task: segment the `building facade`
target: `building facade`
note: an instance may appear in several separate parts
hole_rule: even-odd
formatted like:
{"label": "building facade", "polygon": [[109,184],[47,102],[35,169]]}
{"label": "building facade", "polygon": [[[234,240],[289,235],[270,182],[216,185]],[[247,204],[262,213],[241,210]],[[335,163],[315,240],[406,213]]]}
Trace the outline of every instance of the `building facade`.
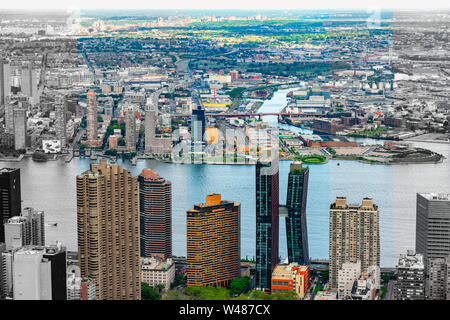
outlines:
{"label": "building facade", "polygon": [[295,292],[299,299],[303,299],[309,286],[309,266],[299,265],[295,262],[288,265],[277,265],[274,270],[272,274],[271,281],[271,293],[273,294],[278,293],[285,294],[289,292]]}
{"label": "building facade", "polygon": [[126,131],[125,135],[126,145],[129,152],[135,152],[136,150],[136,110],[133,106],[129,106],[124,110],[125,116]]}
{"label": "building facade", "polygon": [[353,285],[356,280],[360,278],[361,272],[361,263],[362,262],[358,261],[354,263],[350,262],[346,262],[342,264],[342,266],[338,271],[338,299],[347,299],[351,297]]}
{"label": "building facade", "polygon": [[308,241],[307,226],[306,211],[309,169],[308,167],[302,168],[302,162],[291,162],[288,180],[287,200],[286,205],[288,211],[288,215],[286,218],[286,228],[288,255],[288,260],[290,263],[295,262],[301,265],[309,265],[309,256]]}
{"label": "building facade", "polygon": [[205,135],[204,137],[206,127],[206,123],[205,110],[200,107],[202,106],[198,106],[197,109],[192,110],[191,125],[191,132],[192,142],[195,143],[202,143],[204,140]]}
{"label": "building facade", "polygon": [[44,248],[44,252],[43,257],[48,260],[51,264],[51,294],[52,300],[67,300],[67,277],[66,273],[67,267],[66,248],[57,243],[56,245],[46,246]]}
{"label": "building facade", "polygon": [[195,285],[200,285],[227,286],[233,278],[240,276],[240,204],[230,201],[221,200],[221,195],[217,194],[207,195],[205,203],[196,204],[193,209],[188,210],[186,219],[187,229],[187,268],[186,270],[188,286]]}
{"label": "building facade", "polygon": [[139,202],[139,187],[137,178],[131,176],[130,172],[117,165],[108,165],[105,159],[101,159],[99,164],[91,164],[91,169],[77,176],[77,214],[79,261],[81,277],[94,279],[96,283],[96,295],[99,300],[133,300],[140,299],[140,257]]}
{"label": "building facade", "polygon": [[151,258],[142,258],[141,263],[141,273],[142,281],[146,283],[151,287],[155,287],[159,285],[163,285],[166,290],[169,290],[171,285],[175,279],[175,264],[172,259],[168,259],[164,261],[158,257],[153,257]]}
{"label": "building facade", "polygon": [[10,65],[8,61],[4,60],[0,60],[0,106],[5,105],[6,103],[6,98],[9,94],[11,89],[11,78]]}
{"label": "building facade", "polygon": [[427,271],[425,287],[425,293],[426,299],[435,300],[450,300],[450,255],[445,258],[436,258],[428,259],[427,266]]}
{"label": "building facade", "polygon": [[24,247],[13,253],[13,296],[14,300],[52,300],[52,295],[51,262],[43,256],[45,252],[44,248],[32,248]]}
{"label": "building facade", "polygon": [[27,110],[23,108],[19,107],[18,108],[14,108],[13,112],[14,134],[14,149],[17,150],[25,150],[26,148],[27,125]]}
{"label": "building facade", "polygon": [[56,96],[55,107],[55,131],[57,139],[61,141],[61,147],[63,148],[66,146],[67,142],[67,135],[66,131],[67,119],[67,104],[66,100],[64,96],[58,96],[57,98]]}
{"label": "building facade", "polygon": [[396,267],[397,271],[397,279],[394,290],[394,300],[425,300],[425,272],[423,256],[422,254],[416,254],[414,251],[408,250],[407,255],[401,254]]}
{"label": "building facade", "polygon": [[417,196],[416,223],[416,252],[423,255],[426,266],[428,259],[441,258],[446,258],[450,253],[450,194],[418,193]]}
{"label": "building facade", "polygon": [[361,205],[355,204],[347,204],[346,197],[337,197],[335,203],[331,204],[330,209],[329,247],[330,279],[330,285],[332,289],[338,289],[338,272],[342,267],[343,263],[361,261],[361,271],[367,271],[368,266],[379,266],[380,262],[379,216],[377,207],[370,198],[364,198]]}
{"label": "building facade", "polygon": [[279,231],[279,175],[278,160],[264,163],[260,162],[256,163],[256,288],[260,290],[269,291],[271,288],[271,276],[274,269],[278,263]]}
{"label": "building facade", "polygon": [[140,233],[141,257],[147,257],[158,256],[164,260],[171,258],[172,254],[172,207],[171,209],[172,195],[171,182],[167,181],[159,176],[152,169],[144,169],[138,178],[139,183],[140,211]]}
{"label": "building facade", "polygon": [[1,168],[0,171],[0,242],[3,243],[5,242],[5,238],[4,223],[8,221],[8,219],[15,216],[19,216],[21,212],[21,196],[20,173],[20,169],[5,168]]}
{"label": "building facade", "polygon": [[86,109],[87,115],[87,141],[89,145],[96,145],[98,138],[98,110],[96,96],[94,91],[90,90],[87,94],[87,105]]}

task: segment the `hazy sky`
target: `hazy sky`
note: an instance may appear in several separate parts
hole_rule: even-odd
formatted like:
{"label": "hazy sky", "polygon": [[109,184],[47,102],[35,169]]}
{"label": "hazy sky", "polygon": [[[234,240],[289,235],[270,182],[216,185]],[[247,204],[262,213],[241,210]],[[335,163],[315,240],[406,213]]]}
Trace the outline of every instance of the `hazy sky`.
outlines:
{"label": "hazy sky", "polygon": [[298,0],[208,0],[168,0],[164,1],[158,0],[32,0],[6,1],[2,0],[0,4],[0,9],[65,9],[70,7],[74,7],[80,9],[174,9],[277,9],[305,9],[350,8],[361,9],[378,8],[419,9],[429,8],[433,9],[444,8],[450,8],[450,1],[446,0],[337,0],[318,0],[314,1]]}

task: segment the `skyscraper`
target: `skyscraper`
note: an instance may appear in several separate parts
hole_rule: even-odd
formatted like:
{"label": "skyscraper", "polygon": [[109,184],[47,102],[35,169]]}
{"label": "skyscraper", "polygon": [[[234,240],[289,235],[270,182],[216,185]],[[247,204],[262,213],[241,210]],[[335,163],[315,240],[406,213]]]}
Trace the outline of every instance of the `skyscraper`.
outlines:
{"label": "skyscraper", "polygon": [[0,171],[0,242],[5,242],[4,223],[7,222],[9,218],[20,215],[21,211],[21,197],[20,174],[20,169],[2,168]]}
{"label": "skyscraper", "polygon": [[6,104],[6,98],[9,94],[11,89],[11,80],[10,67],[9,62],[8,62],[4,60],[0,60],[0,106]]}
{"label": "skyscraper", "polygon": [[428,259],[441,258],[446,258],[450,253],[450,227],[449,223],[450,217],[450,194],[418,193],[417,196],[416,223],[416,252],[424,255],[425,266],[427,265]]}
{"label": "skyscraper", "polygon": [[379,266],[380,259],[379,220],[378,208],[370,198],[364,198],[361,205],[355,204],[347,204],[346,197],[337,197],[335,203],[331,204],[330,208],[329,231],[329,249],[330,285],[332,289],[337,289],[338,285],[338,273],[341,268],[343,263],[348,262],[356,263],[359,259],[361,262],[361,272],[367,271],[369,266]]}
{"label": "skyscraper", "polygon": [[135,115],[136,109],[132,106],[128,106],[125,110],[126,135],[125,137],[126,141],[126,145],[129,151],[131,152],[135,152],[136,150],[136,113]]}
{"label": "skyscraper", "polygon": [[57,139],[59,139],[61,143],[61,147],[65,147],[67,143],[66,129],[67,119],[67,104],[66,100],[64,96],[58,96],[57,98],[56,96],[55,107],[55,127],[56,135]]}
{"label": "skyscraper", "polygon": [[139,187],[137,178],[132,177],[130,172],[117,165],[108,165],[105,159],[101,159],[99,164],[91,164],[91,169],[77,176],[77,212],[79,263],[82,278],[93,278],[96,283],[97,296],[98,300],[129,300],[140,299],[140,246],[139,215]]}
{"label": "skyscraper", "polygon": [[5,110],[5,128],[6,133],[15,134],[14,113],[15,109],[20,109],[25,111],[25,114],[28,109],[30,102],[29,98],[19,92],[18,94],[10,94],[6,97]]}
{"label": "skyscraper", "polygon": [[279,233],[279,176],[278,159],[268,162],[258,162],[256,165],[256,288],[262,290],[269,291],[271,287],[271,276],[274,269],[278,263]]}
{"label": "skyscraper", "polygon": [[97,125],[98,119],[98,110],[95,92],[91,90],[87,93],[87,136],[88,142],[90,145],[95,144],[98,139]]}
{"label": "skyscraper", "polygon": [[33,70],[33,66],[32,62],[29,62],[22,66],[21,73],[21,92],[24,94],[28,97],[33,98],[36,93],[37,87],[36,80],[36,76]]}
{"label": "skyscraper", "polygon": [[302,168],[302,162],[291,162],[288,180],[287,200],[286,205],[288,212],[286,219],[287,249],[288,247],[288,259],[290,263],[296,262],[300,265],[309,265],[309,260],[308,237],[307,228],[306,209],[309,171],[309,167]]}
{"label": "skyscraper", "polygon": [[144,169],[138,178],[139,183],[140,211],[140,233],[141,257],[148,257],[157,256],[164,260],[172,257],[172,236],[171,217],[172,213],[171,206],[172,197],[171,186],[171,182],[167,181],[159,176],[152,170],[148,169]]}
{"label": "skyscraper", "polygon": [[26,147],[26,139],[27,125],[27,121],[26,110],[22,108],[15,108],[13,111],[14,134],[14,146],[15,150],[19,150],[27,148]]}
{"label": "skyscraper", "polygon": [[149,106],[148,105],[145,113],[145,152],[148,153],[153,153],[152,147],[153,147],[155,139],[156,117],[156,112],[154,106]]}
{"label": "skyscraper", "polygon": [[197,109],[192,110],[191,125],[191,130],[192,142],[195,143],[202,143],[204,140],[204,136],[205,132],[206,124],[205,110],[200,107],[202,106],[198,106]]}
{"label": "skyscraper", "polygon": [[187,279],[188,285],[210,285],[227,286],[233,278],[240,276],[240,204],[231,201],[221,200],[221,194],[214,194],[206,196],[206,202],[201,204],[196,204],[193,209],[187,210]]}

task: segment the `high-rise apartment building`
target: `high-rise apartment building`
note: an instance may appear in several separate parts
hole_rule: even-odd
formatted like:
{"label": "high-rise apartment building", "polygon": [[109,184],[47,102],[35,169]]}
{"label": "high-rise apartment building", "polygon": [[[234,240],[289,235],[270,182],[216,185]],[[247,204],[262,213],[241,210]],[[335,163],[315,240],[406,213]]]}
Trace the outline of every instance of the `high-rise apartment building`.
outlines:
{"label": "high-rise apartment building", "polygon": [[66,96],[58,96],[57,98],[56,96],[55,107],[55,127],[56,135],[57,139],[59,139],[61,143],[61,147],[65,147],[67,143],[66,125],[67,123],[67,103],[65,97]]}
{"label": "high-rise apartment building", "polygon": [[20,169],[2,168],[0,170],[0,242],[5,243],[4,223],[8,221],[9,218],[20,215],[21,211],[21,197],[20,174]]}
{"label": "high-rise apartment building", "polygon": [[450,194],[418,193],[417,196],[416,223],[416,252],[424,255],[425,265],[427,265],[428,259],[441,258],[446,258],[450,253]]}
{"label": "high-rise apartment building", "polygon": [[28,97],[32,98],[36,95],[37,87],[36,75],[34,71],[33,70],[33,63],[31,62],[27,62],[21,69],[21,92],[27,96]]}
{"label": "high-rise apartment building", "polygon": [[99,164],[91,164],[91,169],[77,176],[77,212],[79,263],[82,278],[93,278],[96,283],[96,295],[99,300],[131,300],[140,299],[140,241],[139,218],[139,187],[137,178],[131,176],[129,171],[118,165],[108,165],[105,159],[101,159]]}
{"label": "high-rise apartment building", "polygon": [[0,60],[0,106],[6,104],[6,99],[10,92],[11,88],[11,80],[10,67],[9,62],[8,62],[4,60]]}
{"label": "high-rise apartment building", "polygon": [[309,167],[302,168],[302,162],[291,162],[288,180],[287,200],[286,205],[288,211],[288,215],[286,218],[286,228],[288,255],[288,260],[290,263],[295,262],[301,265],[309,265],[309,256],[308,241],[306,212],[307,196],[309,172]]}
{"label": "high-rise apartment building", "polygon": [[14,146],[15,150],[24,150],[26,147],[27,120],[26,110],[22,108],[15,108],[13,111],[14,134]]}
{"label": "high-rise apartment building", "polygon": [[330,208],[329,231],[329,243],[330,285],[332,289],[338,289],[338,271],[342,268],[342,264],[346,262],[354,262],[361,261],[361,272],[367,271],[368,266],[379,266],[380,262],[379,216],[378,209],[371,198],[364,198],[361,205],[355,204],[347,204],[346,197],[337,197],[335,203],[331,204]]}
{"label": "high-rise apartment building", "polygon": [[12,299],[13,295],[13,254],[15,250],[6,250],[5,245],[0,244],[2,250],[0,263],[1,265],[1,269],[0,296],[1,299]]}
{"label": "high-rise apartment building", "polygon": [[150,105],[146,107],[145,118],[145,152],[148,153],[153,153],[153,147],[155,143],[156,118],[156,111],[154,106]]}
{"label": "high-rise apartment building", "polygon": [[413,250],[408,250],[407,255],[401,254],[396,267],[397,271],[397,279],[394,290],[394,296],[395,300],[424,300],[425,298],[424,290],[425,284],[425,275],[423,255],[421,254],[416,254]]}
{"label": "high-rise apartment building", "polygon": [[268,291],[271,289],[271,275],[279,260],[278,252],[279,244],[279,175],[278,158],[270,162],[258,162],[256,165],[256,289]]}
{"label": "high-rise apartment building", "polygon": [[428,259],[427,266],[427,271],[425,287],[425,293],[426,299],[435,300],[450,300],[450,255],[445,258],[436,258]]}
{"label": "high-rise apartment building", "polygon": [[171,203],[172,199],[171,182],[167,181],[150,169],[144,169],[138,178],[139,183],[140,211],[140,233],[141,257],[148,257],[157,256],[164,260],[172,257],[172,217]]}
{"label": "high-rise apartment building", "polygon": [[91,145],[95,145],[98,138],[97,125],[98,127],[98,110],[96,96],[94,91],[90,90],[87,94],[87,135],[88,143]]}
{"label": "high-rise apartment building", "polygon": [[[5,132],[14,135],[15,133],[14,113],[16,109],[22,110],[26,113],[28,111],[30,104],[30,99],[26,96],[19,92],[20,93],[14,94],[9,94],[6,98],[4,118],[5,116]],[[18,124],[23,126],[23,120]]]}
{"label": "high-rise apartment building", "polygon": [[30,225],[25,217],[20,216],[16,216],[9,219],[4,225],[4,229],[6,250],[11,250],[18,249],[31,243],[31,236]]}
{"label": "high-rise apartment building", "polygon": [[125,135],[126,145],[127,147],[130,152],[135,152],[136,150],[136,110],[134,106],[129,106],[124,111],[125,115],[126,133],[125,131],[126,137]]}
{"label": "high-rise apartment building", "polygon": [[217,194],[213,194],[206,197],[206,202],[201,204],[196,204],[193,209],[187,210],[187,267],[186,272],[188,285],[210,285],[227,286],[233,278],[240,276],[240,204],[230,201],[221,200],[221,195]]}
{"label": "high-rise apartment building", "polygon": [[30,235],[30,240],[28,244],[33,245],[41,246],[45,246],[45,234],[44,215],[44,211],[36,210],[30,207],[23,208],[22,216],[26,218],[29,225]]}

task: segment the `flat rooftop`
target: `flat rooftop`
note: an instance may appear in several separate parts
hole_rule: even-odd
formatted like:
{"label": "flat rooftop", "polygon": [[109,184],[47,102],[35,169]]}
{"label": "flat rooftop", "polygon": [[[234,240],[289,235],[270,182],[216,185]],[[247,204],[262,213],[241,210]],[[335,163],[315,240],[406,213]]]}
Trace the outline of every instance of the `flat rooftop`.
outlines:
{"label": "flat rooftop", "polygon": [[450,201],[450,194],[438,193],[418,193],[422,196],[428,200],[437,201]]}

